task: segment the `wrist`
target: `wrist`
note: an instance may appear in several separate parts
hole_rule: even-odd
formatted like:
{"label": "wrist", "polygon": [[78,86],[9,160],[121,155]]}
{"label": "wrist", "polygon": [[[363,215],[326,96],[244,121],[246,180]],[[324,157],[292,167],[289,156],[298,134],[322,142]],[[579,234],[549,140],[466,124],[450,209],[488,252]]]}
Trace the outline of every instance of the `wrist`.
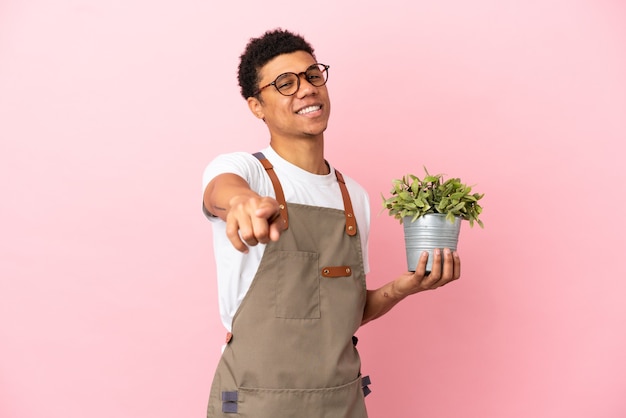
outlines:
{"label": "wrist", "polygon": [[400,285],[399,287],[398,280],[396,279],[390,283],[390,288],[388,293],[388,297],[393,300],[398,301],[400,301],[409,295],[402,291],[402,289]]}

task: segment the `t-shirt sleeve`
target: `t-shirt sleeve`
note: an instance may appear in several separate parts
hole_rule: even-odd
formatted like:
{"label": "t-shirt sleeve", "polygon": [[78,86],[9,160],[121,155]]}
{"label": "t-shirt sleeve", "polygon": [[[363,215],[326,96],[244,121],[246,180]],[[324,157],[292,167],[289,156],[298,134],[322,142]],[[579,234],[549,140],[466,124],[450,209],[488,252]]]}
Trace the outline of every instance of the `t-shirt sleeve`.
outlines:
{"label": "t-shirt sleeve", "polygon": [[202,179],[204,191],[211,180],[221,174],[228,173],[236,174],[245,179],[249,183],[253,173],[256,169],[257,161],[253,155],[243,152],[235,152],[237,153],[222,154],[218,156],[209,163],[204,170]]}

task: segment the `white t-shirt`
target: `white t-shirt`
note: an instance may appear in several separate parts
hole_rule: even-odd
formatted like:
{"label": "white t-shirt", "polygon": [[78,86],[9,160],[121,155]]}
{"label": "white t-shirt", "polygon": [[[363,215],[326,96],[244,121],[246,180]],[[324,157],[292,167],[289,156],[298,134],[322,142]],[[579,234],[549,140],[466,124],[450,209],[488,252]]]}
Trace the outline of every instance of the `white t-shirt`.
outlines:
{"label": "white t-shirt", "polygon": [[[212,222],[214,230],[214,251],[217,268],[218,292],[221,320],[227,330],[231,331],[232,319],[246,294],[256,273],[265,249],[265,243],[250,247],[247,254],[240,253],[232,245],[225,234],[225,222],[216,217],[208,217]],[[306,171],[281,158],[270,146],[269,147],[261,151],[272,164],[282,186],[286,202],[339,209],[344,210],[343,200],[333,166],[328,175],[317,175]],[[245,179],[253,190],[262,196],[276,197],[272,183],[258,159],[249,153],[237,152],[217,156],[206,168],[203,177],[203,191],[214,176],[225,173],[234,173]],[[369,198],[365,189],[342,172],[352,202],[361,241],[365,273],[369,272],[367,245],[370,223],[370,213]]]}

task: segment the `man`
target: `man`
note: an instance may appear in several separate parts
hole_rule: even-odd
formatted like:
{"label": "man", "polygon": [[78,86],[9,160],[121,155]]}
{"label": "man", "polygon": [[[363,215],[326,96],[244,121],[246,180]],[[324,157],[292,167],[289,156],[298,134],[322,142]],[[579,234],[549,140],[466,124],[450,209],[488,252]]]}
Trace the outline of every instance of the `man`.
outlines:
{"label": "man", "polygon": [[208,417],[242,416],[260,418],[309,417],[367,418],[364,400],[368,380],[362,377],[354,334],[359,326],[383,315],[408,295],[444,285],[460,277],[460,261],[458,255],[447,250],[435,253],[433,271],[427,276],[425,272],[428,253],[422,254],[415,272],[405,272],[378,290],[366,290],[367,256],[367,238],[369,230],[369,200],[366,191],[349,177],[344,176],[324,159],[324,134],[331,111],[327,85],[329,66],[317,62],[313,48],[300,36],[284,30],[273,30],[249,42],[239,64],[239,84],[252,114],[266,123],[270,136],[269,147],[254,155],[240,152],[218,156],[205,170],[203,208],[213,222],[221,317],[228,332],[226,346],[214,377],[208,409]]}

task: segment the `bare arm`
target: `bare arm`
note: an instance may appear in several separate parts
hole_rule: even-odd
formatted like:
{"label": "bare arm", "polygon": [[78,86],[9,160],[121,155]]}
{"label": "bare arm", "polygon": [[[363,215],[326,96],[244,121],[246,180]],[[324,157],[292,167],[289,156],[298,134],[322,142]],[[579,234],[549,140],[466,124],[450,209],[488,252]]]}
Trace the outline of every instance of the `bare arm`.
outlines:
{"label": "bare arm", "polygon": [[261,196],[252,190],[243,178],[235,174],[225,173],[214,178],[206,187],[203,199],[205,206],[210,213],[220,218],[226,222],[226,232],[229,239],[235,248],[242,252],[247,252],[249,246],[278,240],[282,231],[282,225],[278,203],[274,198]]}
{"label": "bare arm", "polygon": [[443,255],[444,259],[444,265],[442,270],[441,265],[441,255],[439,251],[435,251],[432,270],[429,276],[425,274],[428,253],[424,252],[421,256],[414,273],[410,272],[405,273],[378,289],[367,291],[367,297],[361,325],[380,317],[388,312],[399,302],[408,296],[422,291],[434,289],[442,286],[460,277],[460,259],[457,252],[452,253],[446,248]]}

